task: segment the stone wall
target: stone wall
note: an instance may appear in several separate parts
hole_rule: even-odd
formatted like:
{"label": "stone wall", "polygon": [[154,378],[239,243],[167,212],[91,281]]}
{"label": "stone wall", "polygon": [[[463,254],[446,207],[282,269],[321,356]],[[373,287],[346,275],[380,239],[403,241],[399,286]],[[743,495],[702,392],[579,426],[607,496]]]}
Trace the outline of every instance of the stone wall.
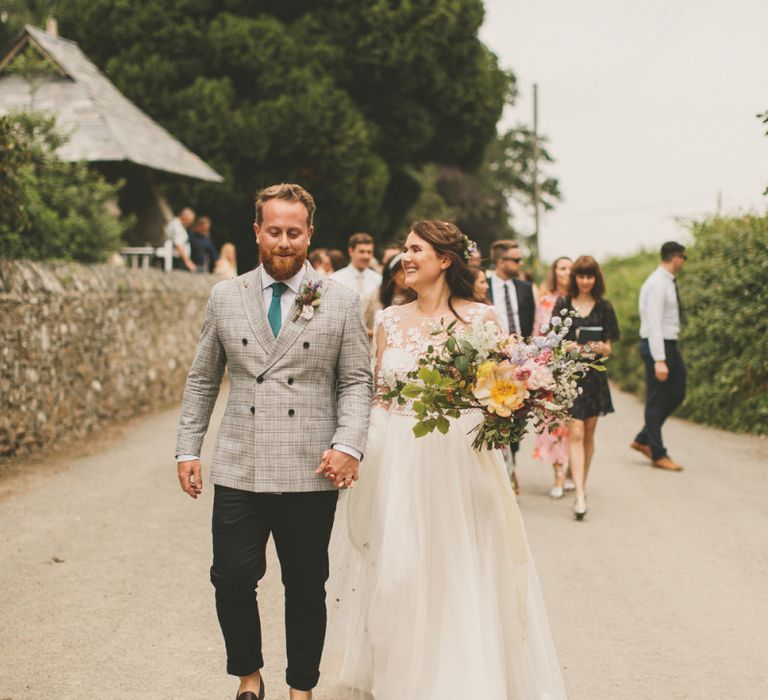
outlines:
{"label": "stone wall", "polygon": [[178,402],[194,354],[205,305],[215,277],[178,272],[142,271],[104,265],[89,266],[0,260],[0,459],[24,456],[80,438],[106,423]]}

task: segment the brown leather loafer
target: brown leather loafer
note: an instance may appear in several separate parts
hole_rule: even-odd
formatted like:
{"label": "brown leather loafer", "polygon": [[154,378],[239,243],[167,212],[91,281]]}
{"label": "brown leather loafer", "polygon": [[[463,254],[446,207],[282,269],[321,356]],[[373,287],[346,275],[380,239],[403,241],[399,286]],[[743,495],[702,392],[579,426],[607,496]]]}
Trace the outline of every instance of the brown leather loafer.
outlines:
{"label": "brown leather loafer", "polygon": [[667,470],[672,471],[680,471],[684,468],[679,464],[671,460],[667,455],[661,458],[653,461],[653,466],[658,468]]}
{"label": "brown leather loafer", "polygon": [[630,445],[631,448],[641,453],[650,460],[652,460],[652,455],[650,446],[641,444],[634,440]]}
{"label": "brown leather loafer", "polygon": [[246,691],[242,693],[236,695],[236,700],[264,700],[265,696],[265,687],[263,678],[262,676],[260,683],[260,687],[258,695],[250,691]]}

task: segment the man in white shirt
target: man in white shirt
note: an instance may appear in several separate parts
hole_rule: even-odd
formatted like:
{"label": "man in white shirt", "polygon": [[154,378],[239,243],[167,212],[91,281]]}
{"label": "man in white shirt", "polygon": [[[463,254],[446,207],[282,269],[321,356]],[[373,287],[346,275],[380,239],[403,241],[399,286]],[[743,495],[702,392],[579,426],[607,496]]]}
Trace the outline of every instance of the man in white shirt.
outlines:
{"label": "man in white shirt", "polygon": [[196,215],[193,209],[187,207],[181,210],[177,216],[171,219],[165,227],[165,231],[166,239],[171,241],[173,248],[173,268],[195,272],[197,269],[191,258],[191,245],[188,231],[195,221]]}
{"label": "man in white shirt", "polygon": [[639,297],[640,325],[640,353],[645,366],[646,393],[645,410],[645,424],[631,444],[632,448],[642,453],[651,460],[654,466],[672,471],[681,471],[683,467],[669,457],[663,443],[661,431],[664,422],[684,400],[686,387],[686,370],[678,345],[682,312],[676,278],[686,261],[685,247],[675,242],[666,242],[661,248],[661,265],[649,275],[641,288]]}
{"label": "man in white shirt", "polygon": [[492,258],[496,269],[489,277],[489,285],[488,296],[496,311],[504,335],[514,334],[523,337],[530,337],[533,333],[533,327],[535,312],[535,304],[532,286],[529,282],[520,279],[520,271],[523,259],[521,252],[515,241],[495,241],[492,247]]}
{"label": "man in white shirt", "polygon": [[[367,307],[372,297],[378,294],[382,280],[382,275],[373,270],[370,266],[373,259],[374,247],[374,240],[368,233],[355,233],[349,238],[348,251],[350,261],[349,265],[331,274],[330,278],[357,292],[362,302],[363,308]],[[366,324],[368,335],[372,338],[373,328]]]}
{"label": "man in white shirt", "polygon": [[333,273],[330,277],[347,287],[357,292],[363,301],[373,294],[378,292],[382,280],[382,276],[370,268],[374,250],[374,240],[368,233],[355,233],[350,237],[348,251],[350,261],[349,265]]}

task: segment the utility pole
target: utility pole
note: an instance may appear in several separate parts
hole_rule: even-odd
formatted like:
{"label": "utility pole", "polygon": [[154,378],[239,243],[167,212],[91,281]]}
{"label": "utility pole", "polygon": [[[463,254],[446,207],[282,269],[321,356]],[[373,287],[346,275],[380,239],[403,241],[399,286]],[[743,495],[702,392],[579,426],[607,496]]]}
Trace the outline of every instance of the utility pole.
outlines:
{"label": "utility pole", "polygon": [[540,210],[540,191],[538,165],[539,157],[538,114],[538,86],[535,82],[533,85],[533,157],[533,195],[534,217],[534,233],[531,238],[530,245],[531,252],[538,263],[539,259]]}

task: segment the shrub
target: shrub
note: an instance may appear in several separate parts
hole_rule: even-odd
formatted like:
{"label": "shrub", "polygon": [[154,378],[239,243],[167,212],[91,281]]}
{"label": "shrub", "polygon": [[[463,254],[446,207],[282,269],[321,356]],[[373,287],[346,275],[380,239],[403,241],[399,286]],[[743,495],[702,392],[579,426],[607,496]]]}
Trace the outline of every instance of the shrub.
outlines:
{"label": "shrub", "polygon": [[748,215],[738,218],[714,218],[693,224],[694,244],[689,251],[689,261],[681,277],[680,288],[687,317],[682,336],[682,347],[688,370],[688,392],[681,414],[697,421],[740,432],[768,433],[768,217]]}
{"label": "shrub", "polygon": [[118,246],[124,226],[108,208],[116,200],[119,184],[113,185],[84,163],[69,163],[61,161],[55,153],[64,141],[55,131],[54,120],[37,114],[20,114],[0,117],[0,230],[0,256],[10,258],[74,260],[84,262],[103,262]]}
{"label": "shrub", "polygon": [[[738,432],[768,434],[768,217],[747,216],[732,218],[713,218],[691,224],[694,241],[687,251],[689,260],[680,275],[679,285],[686,316],[681,338],[681,348],[688,370],[687,397],[678,414],[699,422]],[[644,389],[643,370],[637,347],[639,332],[638,294],[643,281],[658,263],[658,253],[643,252],[630,257],[609,259],[604,265],[608,294],[616,309],[622,332],[622,338],[610,363],[611,377],[624,389],[642,394]]]}
{"label": "shrub", "polygon": [[644,373],[638,350],[640,321],[639,317],[638,300],[639,289],[646,278],[659,262],[659,253],[644,251],[628,257],[608,259],[602,266],[606,282],[606,297],[612,302],[620,325],[621,337],[618,343],[614,343],[613,354],[609,363],[609,372],[611,379],[624,389],[633,393],[642,394],[644,387]]}

